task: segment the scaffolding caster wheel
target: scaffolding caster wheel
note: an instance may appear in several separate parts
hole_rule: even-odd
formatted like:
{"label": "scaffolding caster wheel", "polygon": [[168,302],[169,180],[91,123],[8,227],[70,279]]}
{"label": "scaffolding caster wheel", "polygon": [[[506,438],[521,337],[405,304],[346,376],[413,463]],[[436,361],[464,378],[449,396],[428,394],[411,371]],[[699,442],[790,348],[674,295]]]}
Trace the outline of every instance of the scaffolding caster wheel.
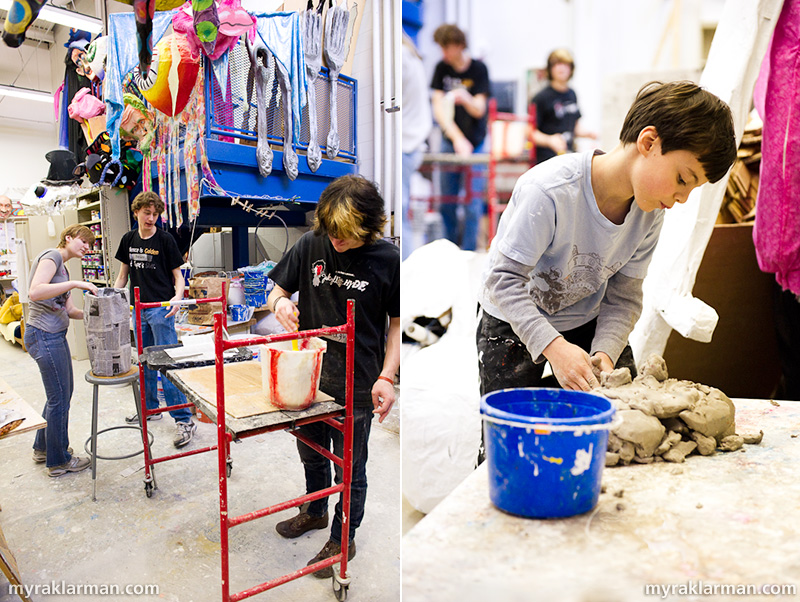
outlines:
{"label": "scaffolding caster wheel", "polygon": [[229,479],[230,478],[232,471],[233,467],[233,463],[229,460],[226,464],[226,475]]}
{"label": "scaffolding caster wheel", "polygon": [[144,486],[145,490],[146,497],[151,498],[153,493],[153,489],[154,489],[152,482],[145,482]]}
{"label": "scaffolding caster wheel", "polygon": [[339,574],[335,569],[332,580],[333,590],[336,598],[339,602],[343,602],[347,599],[348,591],[351,579],[348,577],[342,579]]}

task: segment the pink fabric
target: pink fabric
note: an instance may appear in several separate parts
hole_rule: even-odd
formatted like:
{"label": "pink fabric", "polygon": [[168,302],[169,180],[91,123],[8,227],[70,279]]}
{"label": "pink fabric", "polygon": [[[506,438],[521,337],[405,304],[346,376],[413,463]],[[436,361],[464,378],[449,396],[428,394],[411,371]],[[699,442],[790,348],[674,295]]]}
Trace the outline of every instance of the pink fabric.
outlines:
{"label": "pink fabric", "polygon": [[762,271],[774,273],[777,281],[784,289],[800,295],[800,70],[800,0],[785,0],[782,11],[774,32],[769,54],[764,58],[769,64],[764,100],[762,154],[756,219],[753,236],[759,265]]}
{"label": "pink fabric", "polygon": [[105,104],[100,100],[91,94],[91,88],[87,87],[81,89],[76,93],[68,107],[68,113],[71,118],[80,121],[89,119],[105,113]]}

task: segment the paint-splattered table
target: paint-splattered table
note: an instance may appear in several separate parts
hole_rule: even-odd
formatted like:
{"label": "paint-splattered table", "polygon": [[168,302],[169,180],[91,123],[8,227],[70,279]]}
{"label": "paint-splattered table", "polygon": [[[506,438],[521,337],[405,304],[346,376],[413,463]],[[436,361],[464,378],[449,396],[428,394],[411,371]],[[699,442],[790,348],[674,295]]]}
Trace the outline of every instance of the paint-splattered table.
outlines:
{"label": "paint-splattered table", "polygon": [[[498,510],[489,501],[487,467],[484,463],[403,538],[403,602],[426,602],[432,600],[527,602],[620,602],[661,599],[668,585],[671,600],[750,600],[771,598],[765,596],[724,594],[721,586],[793,586],[795,593],[774,599],[799,599],[800,590],[800,403],[735,399],[738,431],[765,431],[761,445],[746,445],[743,450],[706,457],[690,456],[683,464],[657,463],[604,469],[603,490],[597,508],[586,514],[565,519],[534,520],[515,517]],[[659,589],[647,594],[647,584],[658,585]],[[708,595],[716,585],[716,595]]]}

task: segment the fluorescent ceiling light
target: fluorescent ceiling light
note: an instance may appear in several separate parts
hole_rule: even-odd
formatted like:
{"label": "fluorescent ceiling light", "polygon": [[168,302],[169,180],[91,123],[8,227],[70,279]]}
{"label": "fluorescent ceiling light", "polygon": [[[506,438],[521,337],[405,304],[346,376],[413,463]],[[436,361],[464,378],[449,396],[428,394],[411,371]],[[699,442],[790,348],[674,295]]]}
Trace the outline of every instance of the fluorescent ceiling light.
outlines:
{"label": "fluorescent ceiling light", "polygon": [[53,99],[52,93],[6,85],[0,84],[0,96],[4,95],[7,96],[30,100],[52,103]]}
{"label": "fluorescent ceiling light", "polygon": [[[95,34],[103,32],[103,24],[101,20],[96,18],[85,15],[47,4],[39,12],[38,19],[65,26],[75,28]],[[0,9],[10,11],[12,4],[12,0],[0,0]]]}

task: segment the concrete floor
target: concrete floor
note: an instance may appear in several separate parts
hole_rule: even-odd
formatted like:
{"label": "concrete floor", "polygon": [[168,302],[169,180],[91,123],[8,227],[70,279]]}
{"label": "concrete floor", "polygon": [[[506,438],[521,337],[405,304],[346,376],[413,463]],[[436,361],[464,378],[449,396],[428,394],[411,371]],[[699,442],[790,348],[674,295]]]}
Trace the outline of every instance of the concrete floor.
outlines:
{"label": "concrete floor", "polygon": [[[159,585],[159,595],[141,595],[136,599],[176,602],[208,602],[221,599],[216,451],[158,464],[155,468],[158,488],[150,499],[144,495],[142,456],[122,461],[98,461],[97,502],[91,501],[91,470],[50,479],[43,464],[35,464],[31,459],[32,433],[0,440],[0,523],[26,585],[71,584]],[[349,565],[352,579],[347,600],[376,602],[400,600],[401,506],[398,419],[395,409],[383,426],[373,422],[368,469],[370,485],[365,518],[357,534],[357,555]],[[250,438],[231,447],[234,466],[228,489],[230,513],[238,515],[304,494],[304,480],[294,438],[283,432]],[[304,567],[326,542],[330,529],[313,531],[295,540],[284,540],[273,530],[276,523],[297,513],[293,509],[236,527],[230,534],[231,593]],[[38,412],[44,404],[43,388],[36,363],[19,347],[0,340],[0,365],[5,366],[2,376]],[[75,386],[70,417],[70,443],[80,456],[91,425],[91,386],[83,380],[90,363],[73,360]],[[251,599],[292,601],[335,600],[330,581],[306,576]],[[123,424],[125,416],[134,410],[130,386],[123,388],[101,387],[99,427]],[[124,454],[142,444],[136,432],[122,430],[99,436],[100,455]],[[171,441],[175,424],[167,414],[164,420],[149,423],[155,436],[154,455],[161,456],[175,451]],[[191,447],[202,447],[216,443],[215,426],[201,422]],[[19,599],[10,595],[7,582],[0,574],[0,602]],[[54,601],[83,599],[64,595],[33,596],[34,600]]]}

